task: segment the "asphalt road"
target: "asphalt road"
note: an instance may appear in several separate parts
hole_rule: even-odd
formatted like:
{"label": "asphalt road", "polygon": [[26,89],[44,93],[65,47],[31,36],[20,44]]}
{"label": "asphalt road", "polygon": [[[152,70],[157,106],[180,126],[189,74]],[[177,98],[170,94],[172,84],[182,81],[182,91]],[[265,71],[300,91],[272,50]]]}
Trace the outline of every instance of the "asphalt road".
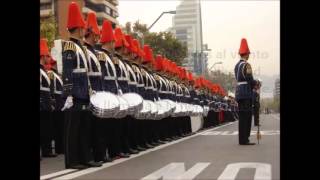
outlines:
{"label": "asphalt road", "polygon": [[[280,125],[279,114],[273,114],[265,115],[260,115],[262,128],[260,129],[262,136],[259,144],[252,146],[239,146],[238,139],[237,131],[239,122],[235,122],[211,129],[205,131],[149,150],[130,157],[129,159],[120,159],[114,162],[105,164],[101,167],[97,168],[91,168],[84,170],[63,170],[62,164],[63,158],[55,159],[55,163],[42,162],[41,169],[41,179],[68,179],[91,180],[99,180],[103,179],[110,180],[115,180],[120,179],[129,180],[146,179],[151,180],[161,179],[166,180],[181,179],[179,180],[192,179],[203,180],[226,179],[230,180],[235,179],[239,180],[268,179],[280,179]],[[253,126],[250,140],[257,143],[256,134],[257,128]]]}

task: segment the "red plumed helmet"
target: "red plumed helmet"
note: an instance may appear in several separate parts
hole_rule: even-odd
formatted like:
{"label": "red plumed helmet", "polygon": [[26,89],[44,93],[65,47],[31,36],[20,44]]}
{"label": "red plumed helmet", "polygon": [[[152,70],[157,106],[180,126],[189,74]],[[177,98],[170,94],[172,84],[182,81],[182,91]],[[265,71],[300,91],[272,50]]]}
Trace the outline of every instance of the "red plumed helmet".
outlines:
{"label": "red plumed helmet", "polygon": [[[141,52],[140,45],[137,39],[132,39],[132,45],[131,49],[133,53],[137,54],[138,56],[142,56],[140,54]],[[130,37],[132,38],[131,35]]]}
{"label": "red plumed helmet", "polygon": [[47,44],[47,39],[42,38],[41,40],[40,38],[40,56],[48,56],[49,54],[49,50]]}
{"label": "red plumed helmet", "polygon": [[129,51],[133,53],[137,53],[137,47],[136,47],[134,43],[133,45],[133,40],[131,36],[129,35],[125,35],[125,38],[129,45],[128,50],[129,48]]}
{"label": "red plumed helmet", "polygon": [[129,45],[124,36],[123,32],[122,32],[121,28],[115,28],[114,32],[115,40],[115,48],[124,46],[125,47],[129,47]]}
{"label": "red plumed helmet", "polygon": [[77,28],[85,28],[85,22],[82,16],[82,14],[79,7],[77,3],[73,2],[72,1],[69,5],[68,18],[67,27],[68,29]]}
{"label": "red plumed helmet", "polygon": [[163,60],[162,56],[158,54],[156,57],[154,65],[155,70],[157,71],[161,71],[163,68]]}
{"label": "red plumed helmet", "polygon": [[144,51],[145,55],[143,63],[144,62],[145,63],[149,62],[153,60],[153,54],[149,45],[144,45]]}
{"label": "red plumed helmet", "polygon": [[89,12],[87,15],[86,30],[89,31],[87,30],[91,29],[91,31],[97,35],[101,34],[100,33],[100,31],[97,23],[96,14],[95,12]]}
{"label": "red plumed helmet", "polygon": [[250,52],[247,41],[244,37],[241,41],[240,49],[239,50],[239,54],[241,55],[250,54]]}
{"label": "red plumed helmet", "polygon": [[102,27],[101,34],[100,44],[101,43],[106,43],[114,41],[114,36],[112,28],[111,22],[107,20],[104,20]]}

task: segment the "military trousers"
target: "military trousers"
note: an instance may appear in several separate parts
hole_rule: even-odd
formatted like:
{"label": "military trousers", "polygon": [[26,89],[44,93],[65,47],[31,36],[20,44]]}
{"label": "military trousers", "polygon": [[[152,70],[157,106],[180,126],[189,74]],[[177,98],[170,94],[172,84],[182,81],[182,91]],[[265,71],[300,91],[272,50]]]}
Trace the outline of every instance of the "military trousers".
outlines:
{"label": "military trousers", "polygon": [[241,99],[237,101],[239,106],[239,124],[238,128],[239,132],[239,144],[244,144],[249,142],[250,132],[251,132],[252,114],[252,100],[250,99]]}

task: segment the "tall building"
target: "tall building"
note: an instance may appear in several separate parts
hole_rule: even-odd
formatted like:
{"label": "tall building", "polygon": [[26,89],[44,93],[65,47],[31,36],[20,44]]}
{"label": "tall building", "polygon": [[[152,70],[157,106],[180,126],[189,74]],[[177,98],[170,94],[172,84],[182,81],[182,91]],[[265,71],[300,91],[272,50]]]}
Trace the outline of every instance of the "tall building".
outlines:
{"label": "tall building", "polygon": [[280,78],[277,78],[275,82],[274,91],[274,98],[277,99],[275,98],[280,98]]}
{"label": "tall building", "polygon": [[73,1],[79,4],[79,5],[82,10],[84,17],[86,17],[86,14],[90,11],[96,12],[98,24],[100,26],[102,25],[104,18],[112,22],[113,26],[117,26],[119,24],[116,18],[119,16],[117,7],[118,5],[118,0],[40,0],[40,18],[46,18],[51,14],[55,16],[57,22],[60,38],[64,39],[68,37],[68,33],[66,29],[68,12],[68,5]]}
{"label": "tall building", "polygon": [[175,35],[178,40],[186,45],[188,50],[188,56],[184,61],[184,65],[187,69],[192,71],[198,74],[202,74],[206,66],[206,56],[203,52],[201,56],[201,53],[203,49],[201,19],[201,8],[199,0],[184,0],[176,7],[176,13],[173,18],[173,31]]}

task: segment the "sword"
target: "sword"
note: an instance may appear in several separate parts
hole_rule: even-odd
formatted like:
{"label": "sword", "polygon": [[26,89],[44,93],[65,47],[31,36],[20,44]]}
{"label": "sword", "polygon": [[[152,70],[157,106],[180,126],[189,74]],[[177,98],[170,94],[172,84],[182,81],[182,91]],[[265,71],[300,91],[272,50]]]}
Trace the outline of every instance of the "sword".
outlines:
{"label": "sword", "polygon": [[260,123],[258,126],[257,137],[258,143],[259,145],[259,140],[261,139],[260,128]]}

